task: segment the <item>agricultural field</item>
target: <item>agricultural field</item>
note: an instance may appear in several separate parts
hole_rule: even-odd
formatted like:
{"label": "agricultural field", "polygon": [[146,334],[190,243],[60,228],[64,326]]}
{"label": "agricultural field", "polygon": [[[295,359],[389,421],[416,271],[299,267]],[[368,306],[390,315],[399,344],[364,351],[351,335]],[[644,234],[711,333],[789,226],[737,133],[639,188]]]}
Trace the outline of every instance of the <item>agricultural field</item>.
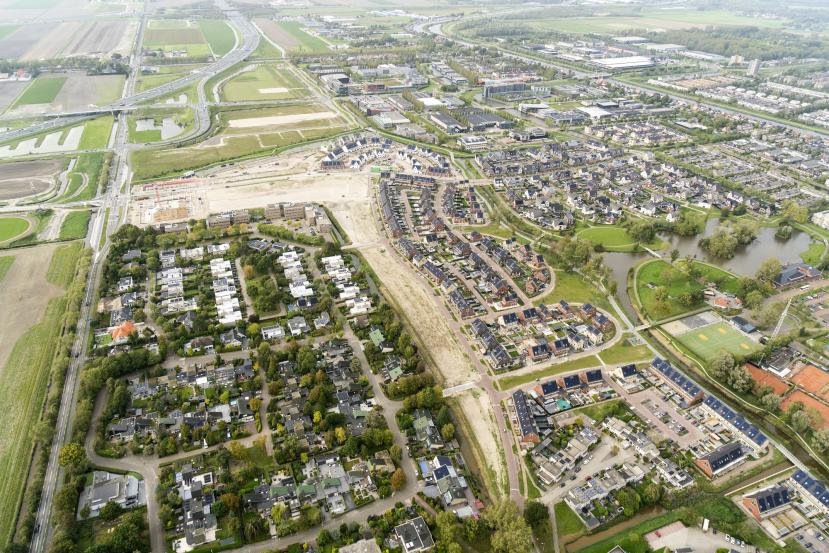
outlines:
{"label": "agricultural field", "polygon": [[199,20],[199,26],[214,56],[219,57],[223,56],[233,49],[236,41],[235,33],[226,21],[222,20]]}
{"label": "agricultural field", "polygon": [[13,107],[35,104],[48,104],[54,101],[63,86],[67,80],[67,76],[48,76],[44,75],[34,79],[16,101]]}
{"label": "agricultural field", "polygon": [[12,162],[0,164],[0,201],[13,200],[44,193],[54,187],[59,173],[65,168],[66,162],[59,158]]}
{"label": "agricultural field", "polygon": [[122,20],[66,21],[56,24],[38,23],[22,25],[6,33],[0,33],[0,51],[4,52],[4,57],[26,61],[81,56],[99,56],[108,58],[113,54],[129,55],[138,25],[137,20]]}
{"label": "agricultural field", "polygon": [[72,240],[84,238],[86,236],[90,221],[91,213],[88,209],[81,211],[72,211],[68,213],[61,224],[59,238],[62,240]]}
{"label": "agricultural field", "polygon": [[222,132],[194,146],[169,150],[147,149],[132,152],[132,162],[135,180],[144,180],[178,173],[237,158],[275,151],[284,147],[331,136],[347,129],[343,120],[336,114],[320,105],[282,106],[275,108],[229,111],[220,115]]}
{"label": "agricultural field", "polygon": [[329,52],[330,48],[320,39],[305,32],[300,23],[289,21],[275,21],[267,19],[256,19],[255,23],[270,41],[276,44],[287,52],[308,54]]}
{"label": "agricultural field", "polygon": [[256,66],[253,70],[244,72],[226,82],[221,88],[221,96],[223,101],[245,101],[286,99],[303,97],[307,95],[307,90],[293,74],[289,66],[283,64],[277,65],[270,64]]}
{"label": "agricultural field", "polygon": [[3,113],[8,107],[12,105],[22,92],[26,89],[29,83],[25,82],[13,81],[11,82],[4,82],[0,83],[0,113]]}
{"label": "agricultural field", "polygon": [[0,322],[0,408],[5,414],[5,422],[0,428],[0,541],[6,543],[13,529],[18,507],[25,483],[35,437],[32,431],[39,419],[47,389],[52,361],[61,342],[60,337],[64,314],[67,307],[63,294],[74,278],[83,243],[68,245],[46,245],[17,251],[0,288],[0,302],[6,310],[6,315]]}
{"label": "agricultural field", "polygon": [[[145,33],[143,47],[144,51],[160,51],[164,57],[179,58],[196,58],[205,59],[211,56],[210,47],[198,23],[188,20],[165,19],[161,20],[151,20]],[[211,33],[215,36],[215,30]]]}

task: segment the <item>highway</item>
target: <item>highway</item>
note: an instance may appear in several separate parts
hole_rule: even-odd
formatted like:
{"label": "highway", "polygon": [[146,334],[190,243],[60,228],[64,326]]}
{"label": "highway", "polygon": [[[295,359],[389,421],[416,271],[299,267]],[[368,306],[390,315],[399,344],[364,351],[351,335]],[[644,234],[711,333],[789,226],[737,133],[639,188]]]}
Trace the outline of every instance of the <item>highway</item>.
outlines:
{"label": "highway", "polygon": [[[103,265],[109,246],[109,238],[126,220],[130,191],[130,175],[127,112],[118,112],[113,146],[113,168],[104,196],[86,204],[99,206],[89,226],[86,245],[94,251],[76,330],[76,336],[66,377],[39,506],[36,515],[36,528],[41,529],[33,535],[30,547],[31,553],[45,553],[53,537],[50,521],[54,496],[63,479],[63,472],[58,462],[59,452],[68,439],[75,408],[80,370],[87,359],[86,355],[90,330],[90,304],[99,285]],[[196,107],[198,131],[209,126],[209,110],[203,90],[207,80],[244,59],[258,46],[260,36],[257,29],[240,13],[229,6],[225,0],[215,0],[216,5],[221,9],[241,37],[233,50],[224,57],[199,71],[157,88],[137,94],[131,94],[140,65],[140,40],[149,14],[145,10],[136,42],[136,52],[131,59],[130,65],[132,70],[123,90],[130,96],[111,106],[115,112],[117,107],[131,107],[138,103],[168,94],[198,79],[199,85],[199,103]],[[31,134],[56,126],[66,124],[66,119],[60,118],[26,129],[12,131],[13,136]],[[153,551],[164,553],[163,532],[152,532]],[[7,133],[0,136],[0,140],[9,139]],[[148,516],[158,518],[156,513],[150,512]],[[149,495],[155,490],[148,490]]]}
{"label": "highway", "polygon": [[[238,11],[233,8],[224,0],[214,0],[217,6],[241,36],[240,44],[225,56],[209,65],[161,86],[131,95],[92,111],[92,113],[116,113],[133,108],[137,105],[172,93],[194,82],[202,83],[213,76],[222,72],[245,59],[258,47],[260,36],[254,25]],[[0,134],[0,142],[19,139],[35,134],[82,121],[91,115],[79,115],[75,112],[55,114],[52,118],[37,124],[24,128],[10,130]],[[140,69],[140,55],[134,55],[131,64],[132,76]],[[207,107],[202,103],[203,111],[197,112],[197,117],[203,121],[205,117],[209,119]]]}

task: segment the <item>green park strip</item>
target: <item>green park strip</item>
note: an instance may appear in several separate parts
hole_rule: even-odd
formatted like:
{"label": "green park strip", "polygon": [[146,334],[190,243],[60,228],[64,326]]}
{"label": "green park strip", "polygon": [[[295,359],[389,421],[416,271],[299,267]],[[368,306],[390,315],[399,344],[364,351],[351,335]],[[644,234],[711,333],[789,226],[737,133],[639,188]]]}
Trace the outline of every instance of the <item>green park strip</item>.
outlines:
{"label": "green park strip", "polygon": [[18,98],[15,103],[15,106],[36,104],[47,104],[53,102],[66,81],[68,77],[37,77],[31,83]]}
{"label": "green park strip", "polygon": [[554,289],[548,294],[533,302],[537,305],[542,304],[552,304],[564,300],[570,303],[591,303],[596,306],[606,309],[610,308],[605,296],[583,276],[576,273],[556,270],[554,273],[555,279]]}
{"label": "green park strip", "polygon": [[[66,339],[61,338],[62,328],[69,322],[65,318],[70,301],[66,294],[50,299],[39,322],[27,330],[15,343],[5,365],[0,371],[0,403],[5,413],[5,422],[0,428],[0,542],[7,543],[15,527],[19,507],[26,483],[32,451],[38,437],[34,429],[38,426],[54,362],[68,362],[68,350],[71,334]],[[81,255],[82,243],[60,246],[52,255],[46,276],[47,282],[64,290],[68,288],[75,278]],[[82,289],[77,293],[79,302]]]}
{"label": "green park strip", "polygon": [[223,56],[229,52],[233,47],[236,41],[234,32],[224,20],[208,19],[210,20],[199,20],[199,26],[213,53],[217,56]]}
{"label": "green park strip", "polygon": [[61,225],[59,236],[61,240],[73,240],[83,238],[86,236],[91,216],[90,210],[74,211],[68,213]]}
{"label": "green park strip", "polygon": [[99,117],[88,122],[85,125],[84,131],[79,144],[78,149],[82,150],[97,149],[102,149],[108,146],[110,136],[113,124],[113,118],[110,116]]}
{"label": "green park strip", "polygon": [[601,363],[595,355],[588,355],[588,356],[566,361],[543,368],[533,372],[512,376],[507,375],[497,380],[498,387],[502,390],[507,390],[532,382],[536,380],[543,379],[571,371],[593,367],[601,366]]}
{"label": "green park strip", "polygon": [[607,349],[598,352],[597,355],[607,364],[611,365],[639,361],[651,357],[652,353],[646,344],[630,345],[624,338],[616,344]]}
{"label": "green park strip", "polygon": [[10,269],[14,261],[15,257],[13,256],[0,256],[0,281],[1,283]]}

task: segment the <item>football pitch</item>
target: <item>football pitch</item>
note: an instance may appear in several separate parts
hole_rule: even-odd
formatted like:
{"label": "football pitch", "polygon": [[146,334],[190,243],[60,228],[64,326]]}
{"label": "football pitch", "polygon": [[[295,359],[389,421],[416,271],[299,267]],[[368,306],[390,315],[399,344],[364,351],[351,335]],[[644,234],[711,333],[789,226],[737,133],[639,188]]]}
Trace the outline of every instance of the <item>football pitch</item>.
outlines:
{"label": "football pitch", "polygon": [[738,357],[744,357],[756,351],[761,347],[755,342],[725,321],[693,329],[676,337],[679,342],[705,361],[710,361],[723,349]]}

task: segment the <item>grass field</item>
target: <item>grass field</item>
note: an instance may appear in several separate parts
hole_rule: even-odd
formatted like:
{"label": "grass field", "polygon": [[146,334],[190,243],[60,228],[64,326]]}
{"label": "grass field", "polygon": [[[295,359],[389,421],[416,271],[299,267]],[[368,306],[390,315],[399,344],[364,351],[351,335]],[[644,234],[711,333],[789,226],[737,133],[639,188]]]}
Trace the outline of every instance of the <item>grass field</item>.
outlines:
{"label": "grass field", "polygon": [[[624,228],[617,226],[595,226],[583,230],[578,233],[578,237],[583,239],[588,240],[594,244],[601,244],[607,251],[632,251],[636,246],[637,242]],[[663,245],[658,239],[653,243],[643,245],[653,249],[658,249]]]}
{"label": "grass field", "polygon": [[580,535],[585,531],[585,527],[581,520],[563,500],[554,505],[554,513],[558,532],[560,536],[565,536]]}
{"label": "grass field", "polygon": [[590,302],[597,306],[608,308],[607,298],[581,276],[575,273],[555,270],[555,287],[550,293],[539,299],[534,302],[537,306],[542,303],[548,304],[555,303],[563,299],[568,302],[581,303]]}
{"label": "grass field", "polygon": [[107,148],[109,139],[113,124],[113,116],[102,116],[94,119],[86,123],[78,148],[81,150]]}
{"label": "grass field", "polygon": [[14,261],[14,256],[0,256],[0,282],[1,282],[11,267]]}
{"label": "grass field", "polygon": [[233,31],[224,20],[217,20],[212,19],[208,20],[199,20],[198,24],[214,55],[221,57],[228,53],[233,47],[235,43],[235,35]]}
{"label": "grass field", "polygon": [[607,364],[618,364],[641,360],[650,357],[652,353],[646,344],[642,344],[633,346],[629,344],[624,339],[607,349],[598,352],[598,356]]}
{"label": "grass field", "polygon": [[0,220],[0,243],[8,241],[20,236],[28,229],[30,224],[26,219],[19,217],[2,217]]}
{"label": "grass field", "polygon": [[139,92],[154,88],[175,80],[203,66],[203,64],[176,64],[174,65],[159,66],[159,72],[155,73],[139,74],[136,78],[135,88]]}
{"label": "grass field", "polygon": [[37,77],[31,83],[16,100],[14,106],[36,104],[45,104],[53,102],[68,78],[66,77]]}
{"label": "grass field", "polygon": [[725,350],[736,356],[743,357],[758,350],[762,347],[728,323],[723,321],[690,331],[674,338],[701,359],[707,362],[716,357],[721,350]]}
{"label": "grass field", "polygon": [[[702,290],[703,286],[697,282],[689,279],[687,275],[668,263],[660,260],[654,260],[645,263],[639,267],[636,282],[638,297],[641,303],[641,308],[650,319],[661,319],[681,314],[701,306],[702,302],[689,306],[682,304],[678,298],[683,294]],[[659,305],[656,299],[656,288],[664,286],[668,291],[669,297],[665,304],[665,309],[658,309]]]}
{"label": "grass field", "polygon": [[61,225],[59,236],[60,240],[71,240],[83,238],[86,236],[91,216],[90,211],[84,210],[82,211],[73,211],[68,213]]}
{"label": "grass field", "polygon": [[546,367],[533,372],[512,376],[505,376],[496,381],[499,389],[506,390],[535,381],[537,379],[543,379],[570,371],[587,368],[601,366],[601,361],[594,355],[587,356],[563,362]]}
{"label": "grass field", "polygon": [[[136,113],[128,117],[128,140],[132,143],[147,143],[160,141],[163,139],[162,130],[163,120],[171,117],[181,130],[175,136],[180,137],[186,135],[188,130],[192,129],[194,122],[194,115],[191,108],[179,109],[159,109],[148,112]],[[137,121],[142,119],[153,119],[155,128],[150,130],[137,131]]]}
{"label": "grass field", "polygon": [[0,39],[4,38],[20,27],[13,25],[3,25],[1,26],[0,27]]}
{"label": "grass field", "polygon": [[[62,296],[50,300],[40,321],[25,332],[14,345],[5,366],[0,371],[0,407],[4,413],[4,424],[0,426],[0,543],[7,543],[12,531],[25,483],[35,437],[33,430],[39,420],[48,385],[51,364],[61,340],[60,336],[66,305],[66,298]],[[82,247],[81,242],[57,248],[51,258],[45,278],[48,282],[65,290],[71,282],[75,274]]]}
{"label": "grass field", "polygon": [[223,101],[241,101],[264,100],[299,98],[307,95],[307,90],[290,72],[285,65],[278,66],[269,64],[257,66],[253,71],[245,72],[233,78],[223,85],[221,93]]}

